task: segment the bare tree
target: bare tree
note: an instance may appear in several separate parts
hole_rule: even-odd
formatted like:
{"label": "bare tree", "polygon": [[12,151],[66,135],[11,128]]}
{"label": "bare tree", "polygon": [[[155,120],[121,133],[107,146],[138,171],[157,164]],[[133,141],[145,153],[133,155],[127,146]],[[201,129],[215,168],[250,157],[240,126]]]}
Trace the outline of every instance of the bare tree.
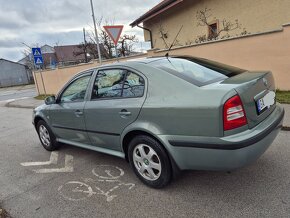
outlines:
{"label": "bare tree", "polygon": [[158,31],[161,39],[163,43],[165,48],[168,49],[171,47],[176,46],[182,46],[182,45],[178,39],[178,36],[180,32],[183,27],[183,24],[177,33],[171,38],[171,42],[169,39],[169,31],[165,28],[164,27],[162,23],[163,22],[159,22],[158,27]]}
{"label": "bare tree", "polygon": [[25,59],[25,63],[24,63],[30,70],[34,69],[35,65],[34,66],[34,61],[32,57],[32,47],[38,47],[38,44],[29,45],[24,42],[22,42],[20,43],[26,47],[20,52],[23,54],[23,55]]}
{"label": "bare tree", "polygon": [[104,29],[103,26],[105,25],[109,26],[110,25],[114,25],[114,20],[103,19],[105,18],[102,15],[97,21],[97,25],[100,41],[103,44],[104,48],[106,51],[108,58],[112,58],[113,56],[112,50],[113,50],[115,46],[110,37]]}
{"label": "bare tree", "polygon": [[169,42],[167,41],[169,36],[168,30],[166,30],[161,22],[160,22],[158,26],[158,31],[161,39],[166,49],[170,48],[169,47]]}
{"label": "bare tree", "polygon": [[[235,21],[231,21],[224,19],[221,22],[221,24],[219,30],[216,31],[216,30],[211,27],[213,26],[209,23],[209,19],[212,17],[211,10],[211,9],[206,8],[203,10],[197,11],[196,18],[198,22],[197,26],[207,26],[211,33],[208,37],[207,40],[216,39],[220,37],[221,33],[225,32],[229,33],[228,32],[241,28],[241,25],[237,18]],[[203,36],[196,40],[198,41],[203,40]]]}
{"label": "bare tree", "polygon": [[[103,26],[107,26],[114,25],[115,21],[113,20],[104,19],[103,17],[102,17],[97,20],[97,25],[99,36],[100,41],[102,44],[106,54],[107,58],[113,58],[113,51],[115,47],[114,43],[113,42],[108,34],[104,29]],[[129,54],[133,51],[133,47],[136,42],[138,42],[136,35],[123,34],[120,38],[119,43],[121,44],[118,46],[118,50],[122,56],[131,55]],[[91,41],[92,41],[92,37],[91,36]]]}
{"label": "bare tree", "polygon": [[138,40],[136,36],[137,35],[132,35],[124,34],[124,35],[120,37],[119,44],[120,42],[119,48],[120,49],[118,49],[122,57],[123,56],[129,56],[133,50],[133,48],[134,44],[138,42]]}

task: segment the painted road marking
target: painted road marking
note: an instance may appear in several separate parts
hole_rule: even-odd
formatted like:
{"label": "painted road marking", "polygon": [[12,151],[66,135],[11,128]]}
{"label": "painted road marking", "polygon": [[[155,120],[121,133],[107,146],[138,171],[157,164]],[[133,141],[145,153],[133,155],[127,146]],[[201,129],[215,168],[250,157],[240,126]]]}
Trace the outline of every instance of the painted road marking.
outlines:
{"label": "painted road marking", "polygon": [[[114,178],[119,178],[124,175],[124,171],[120,168],[115,166],[107,165],[100,165],[91,171],[99,179],[95,180],[91,178],[83,178],[82,181],[70,181],[59,187],[58,190],[61,196],[68,200],[73,201],[77,201],[84,200],[93,196],[94,195],[101,195],[106,197],[106,202],[110,202],[119,196],[115,192],[122,187],[126,187],[129,191],[136,185],[132,183],[125,183],[120,180]],[[115,183],[116,185],[108,190],[109,189],[105,190],[99,187],[103,183],[110,185]],[[102,172],[107,176],[99,176],[101,175],[95,172]],[[117,170],[119,173],[119,175],[112,175],[113,173],[116,174]],[[96,191],[93,190],[93,186],[94,188]]]}
{"label": "painted road marking", "polygon": [[73,164],[73,156],[69,155],[65,155],[65,167],[61,168],[42,169],[34,170],[33,171],[37,173],[57,173],[72,172],[74,171]]}
{"label": "painted road marking", "polygon": [[58,152],[51,152],[50,160],[49,161],[39,162],[26,162],[20,164],[23,166],[40,166],[53,164],[57,164],[58,158]]}
{"label": "painted road marking", "polygon": [[[33,171],[37,173],[57,173],[72,172],[74,171],[73,162],[73,156],[69,155],[65,155],[65,166],[61,168],[46,168],[34,170]],[[51,152],[50,160],[49,161],[37,162],[27,162],[21,163],[21,165],[26,167],[31,166],[43,166],[52,165],[52,164],[56,165],[58,161],[58,156],[59,158],[58,152]]]}

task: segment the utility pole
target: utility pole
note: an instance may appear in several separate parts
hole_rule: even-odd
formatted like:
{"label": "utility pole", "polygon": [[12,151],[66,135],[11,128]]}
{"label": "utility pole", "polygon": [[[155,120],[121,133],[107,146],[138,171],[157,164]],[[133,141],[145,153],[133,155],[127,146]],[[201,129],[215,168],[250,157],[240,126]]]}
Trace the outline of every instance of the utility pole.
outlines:
{"label": "utility pole", "polygon": [[96,39],[98,53],[100,66],[102,63],[101,54],[100,49],[98,35],[97,31],[95,18],[93,4],[92,0],[90,0],[91,5],[92,15],[94,26],[95,35]]}
{"label": "utility pole", "polygon": [[84,48],[85,62],[88,63],[87,50],[87,46],[86,37],[85,28],[83,28],[83,32],[84,42]]}

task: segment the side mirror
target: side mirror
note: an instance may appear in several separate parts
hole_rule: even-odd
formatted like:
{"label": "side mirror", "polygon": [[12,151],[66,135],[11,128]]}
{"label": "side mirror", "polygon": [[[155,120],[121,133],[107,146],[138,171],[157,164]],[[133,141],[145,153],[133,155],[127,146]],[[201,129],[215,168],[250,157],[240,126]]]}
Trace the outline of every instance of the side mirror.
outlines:
{"label": "side mirror", "polygon": [[50,96],[45,99],[45,104],[48,105],[55,104],[56,103],[56,99],[55,96]]}

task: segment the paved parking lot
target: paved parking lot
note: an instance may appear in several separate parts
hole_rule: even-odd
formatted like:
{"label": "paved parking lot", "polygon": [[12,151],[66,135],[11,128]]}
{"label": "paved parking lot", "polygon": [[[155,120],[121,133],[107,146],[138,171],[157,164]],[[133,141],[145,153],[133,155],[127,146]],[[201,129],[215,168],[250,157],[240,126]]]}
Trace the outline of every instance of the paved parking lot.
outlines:
{"label": "paved parking lot", "polygon": [[24,98],[28,97],[32,97],[36,96],[36,92],[35,85],[24,85],[22,86],[12,87],[4,88],[0,88],[0,101],[4,101],[14,99]]}
{"label": "paved parking lot", "polygon": [[213,172],[191,171],[185,172],[169,186],[162,190],[151,189],[140,183],[124,160],[95,152],[69,146],[62,146],[59,151],[52,153],[45,151],[41,146],[31,122],[31,109],[27,109],[0,107],[0,204],[14,217],[154,217],[286,217],[290,217],[290,148],[289,144],[290,132],[281,132],[269,150],[255,163],[242,169],[231,172]]}

